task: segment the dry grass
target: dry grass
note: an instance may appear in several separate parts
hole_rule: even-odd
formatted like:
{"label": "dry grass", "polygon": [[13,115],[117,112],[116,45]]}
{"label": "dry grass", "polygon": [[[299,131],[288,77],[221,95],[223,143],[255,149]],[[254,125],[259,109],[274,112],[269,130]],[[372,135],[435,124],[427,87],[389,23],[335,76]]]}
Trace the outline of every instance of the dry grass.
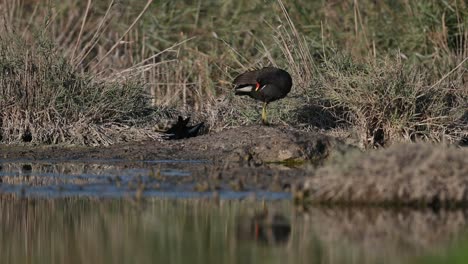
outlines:
{"label": "dry grass", "polygon": [[[146,84],[134,75],[145,70],[138,64],[129,64],[129,60],[119,63],[118,48],[132,28],[133,23],[111,47],[103,41],[106,27],[110,24],[110,17],[116,14],[112,1],[103,16],[88,18],[89,4],[84,14],[75,14],[72,5],[66,6],[69,16],[63,17],[54,9],[47,9],[42,5],[19,1],[14,1],[0,6],[8,14],[1,19],[6,24],[0,31],[0,109],[0,140],[5,143],[17,143],[24,142],[53,144],[62,143],[88,145],[108,145],[124,141],[139,140],[149,138],[159,138],[159,134],[151,128],[150,121],[170,114],[162,106],[157,109],[150,107],[149,95],[146,91]],[[33,12],[29,20],[22,20],[29,12]],[[146,9],[134,20],[135,24]],[[151,62],[146,67],[154,66]]]}
{"label": "dry grass", "polygon": [[4,33],[0,38],[0,104],[2,110],[0,131],[2,141],[6,143],[26,142],[55,144],[60,143],[70,143],[94,145],[107,145],[119,141],[119,137],[115,137],[111,133],[118,133],[122,137],[136,137],[140,134],[152,134],[150,130],[135,131],[131,128],[149,119],[151,113],[143,85],[135,81],[128,80],[124,82],[99,81],[88,75],[79,73],[57,52],[52,43],[40,38],[34,43],[27,43],[13,33]]}
{"label": "dry grass", "polygon": [[[359,57],[355,52],[370,43],[358,6],[354,5],[354,29],[356,35],[348,38],[358,47],[349,47],[347,51],[338,50],[329,42],[325,27],[321,22],[321,43],[304,37],[298,30],[282,2],[278,1],[282,14],[283,24],[275,29],[276,44],[281,50],[280,56],[285,66],[293,74],[294,88],[289,99],[284,100],[282,113],[273,112],[273,119],[277,122],[284,120],[291,125],[307,128],[317,128],[325,130],[332,134],[352,134],[356,143],[363,149],[389,145],[399,142],[408,142],[422,140],[437,142],[441,141],[464,144],[468,135],[468,87],[466,82],[468,53],[468,36],[464,20],[459,16],[465,12],[465,6],[453,3],[450,25],[443,21],[442,29],[446,41],[436,41],[431,38],[434,48],[432,67],[428,67],[427,62],[421,63],[410,62],[407,56],[400,51],[388,51],[377,57],[376,43],[366,54],[361,49]],[[436,12],[431,5],[422,8],[417,12]],[[267,55],[273,65],[280,64],[273,57],[267,49]],[[456,27],[457,31],[452,31],[453,36],[449,37],[446,27]],[[448,42],[450,38],[457,40],[453,43]],[[405,7],[411,9],[407,2]]]}
{"label": "dry grass", "polygon": [[318,103],[339,120],[356,130],[360,138],[360,143],[364,148],[388,145],[397,142],[418,140],[459,142],[468,135],[468,124],[466,118],[468,106],[468,90],[460,79],[442,81],[436,85],[432,85],[427,81],[431,79],[428,73],[415,67],[405,65],[397,53],[397,57],[388,57],[380,59],[371,59],[363,63],[357,63],[349,57],[341,55],[336,56],[326,61],[319,77],[320,81],[317,89],[321,99]]}
{"label": "dry grass", "polygon": [[389,148],[344,158],[337,164],[319,169],[314,174],[307,182],[311,201],[322,203],[365,204],[385,205],[446,206],[466,205],[468,201],[468,150],[445,146],[418,143],[420,144],[410,144],[396,145]]}
{"label": "dry grass", "polygon": [[[191,115],[193,120],[204,120],[209,129],[218,131],[230,126],[258,123],[260,110],[252,100],[233,97],[230,82],[235,75],[249,68],[274,65],[287,69],[294,76],[294,87],[289,97],[271,105],[269,114],[273,122],[308,129],[339,130],[354,131],[347,134],[356,134],[362,147],[372,147],[416,139],[462,141],[467,139],[467,77],[466,60],[468,56],[467,5],[459,1],[440,3],[436,1],[397,1],[393,3],[379,3],[369,0],[327,3],[296,0],[291,2],[254,0],[250,1],[203,1],[195,5],[184,1],[162,3],[150,1],[112,1],[96,3],[70,0],[46,3],[28,0],[16,0],[0,3],[3,26],[0,30],[2,36],[9,32],[25,42],[28,49],[45,39],[51,44],[55,58],[68,66],[71,73],[86,76],[102,86],[134,86],[132,80],[137,80],[141,88],[134,89],[146,97],[148,106],[172,111],[158,111],[170,119],[178,114]],[[86,118],[80,124],[91,123],[89,133],[77,131],[61,137],[60,131],[45,124],[46,119],[34,116],[34,129],[40,133],[31,141],[47,143],[68,142],[83,144],[110,144],[120,141],[113,136],[120,134],[116,129],[128,130],[135,122],[94,123]],[[17,123],[7,119],[0,127],[10,124],[3,132],[2,142],[18,142],[31,122],[31,118],[16,114]],[[16,52],[19,57],[14,60],[24,64],[26,52],[34,59],[36,50]],[[134,139],[155,135],[145,124],[143,133],[131,134]],[[51,120],[61,128],[75,124],[76,120],[66,123]],[[156,122],[167,122],[167,118],[157,117]],[[44,134],[49,130],[58,140]],[[20,131],[9,136],[11,128]]]}

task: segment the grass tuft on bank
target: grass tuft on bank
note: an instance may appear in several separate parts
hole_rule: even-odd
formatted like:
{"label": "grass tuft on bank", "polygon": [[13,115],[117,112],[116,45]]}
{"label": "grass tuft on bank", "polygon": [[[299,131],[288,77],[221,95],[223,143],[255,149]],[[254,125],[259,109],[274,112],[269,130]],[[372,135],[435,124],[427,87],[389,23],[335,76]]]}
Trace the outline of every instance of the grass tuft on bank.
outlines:
{"label": "grass tuft on bank", "polygon": [[346,55],[338,54],[325,61],[320,70],[316,92],[320,100],[315,102],[345,127],[351,128],[359,137],[360,143],[363,147],[368,148],[385,146],[400,142],[428,141],[435,142],[449,142],[458,143],[468,136],[468,92],[467,88],[460,79],[452,78],[433,85],[432,78],[426,70],[414,65],[409,65],[402,61],[400,54],[379,58],[370,58],[364,62],[358,62]]}
{"label": "grass tuft on bank", "polygon": [[466,206],[468,202],[468,184],[466,180],[468,173],[468,150],[446,146],[420,143],[416,144],[396,144],[386,149],[374,150],[364,153],[354,153],[344,157],[335,163],[316,170],[307,182],[309,200],[315,203],[334,204],[377,205],[400,205],[422,207],[447,207]]}
{"label": "grass tuft on bank", "polygon": [[0,109],[0,140],[5,143],[16,143],[25,142],[50,144],[65,143],[93,145],[107,145],[115,142],[119,139],[111,136],[112,132],[121,132],[120,137],[126,137],[125,133],[135,136],[135,129],[130,132],[130,127],[136,126],[149,119],[151,112],[148,99],[143,84],[134,80],[116,81],[100,81],[89,74],[78,72],[58,51],[54,44],[39,32],[33,42],[27,42],[15,33],[11,32],[0,36]]}

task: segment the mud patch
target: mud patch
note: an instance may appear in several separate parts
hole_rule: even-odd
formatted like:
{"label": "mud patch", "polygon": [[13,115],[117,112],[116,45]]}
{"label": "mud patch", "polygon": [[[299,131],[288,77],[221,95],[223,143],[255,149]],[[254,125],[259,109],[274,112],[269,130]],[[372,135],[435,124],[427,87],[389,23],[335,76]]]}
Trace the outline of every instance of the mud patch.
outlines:
{"label": "mud patch", "polygon": [[181,140],[166,141],[158,140],[122,143],[108,147],[51,146],[0,146],[2,159],[39,159],[72,160],[115,159],[134,160],[154,160],[203,159],[209,160],[248,163],[251,165],[260,164],[266,162],[278,162],[290,160],[299,160],[312,161],[316,163],[321,163],[338,153],[344,152],[354,148],[337,139],[315,132],[304,132],[289,127],[273,126],[261,126],[242,127],[227,129],[221,132],[214,132],[193,138]]}
{"label": "mud patch", "polygon": [[291,190],[302,183],[310,172],[306,169],[309,164],[320,165],[334,156],[353,148],[336,139],[313,132],[299,131],[288,127],[274,126],[250,126],[228,129],[218,133],[211,133],[189,139],[165,141],[160,140],[137,142],[131,142],[105,147],[57,146],[1,146],[2,164],[1,190],[5,192],[14,192],[23,195],[44,194],[58,196],[78,195],[117,196],[128,195],[137,197],[166,195],[179,196],[219,196],[228,198],[254,196],[289,198]]}

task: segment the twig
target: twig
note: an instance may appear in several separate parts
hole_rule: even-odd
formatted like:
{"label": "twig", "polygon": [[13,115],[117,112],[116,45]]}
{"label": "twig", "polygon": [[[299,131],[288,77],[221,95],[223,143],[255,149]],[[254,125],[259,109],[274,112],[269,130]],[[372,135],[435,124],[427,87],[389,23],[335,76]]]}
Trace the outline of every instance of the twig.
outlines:
{"label": "twig", "polygon": [[190,38],[189,38],[179,42],[155,54],[148,58],[147,58],[140,62],[136,64],[131,67],[121,71],[118,73],[119,75],[124,73],[126,72],[133,71],[134,69],[139,67],[148,61],[149,61],[170,50],[187,42],[195,38],[195,36]]}
{"label": "twig", "polygon": [[111,48],[92,68],[93,69],[97,67],[115,48],[120,44],[122,40],[133,28],[147,10],[152,2],[154,1],[152,0],[148,0],[147,4],[137,17],[125,32],[120,38]]}
{"label": "twig", "polygon": [[[108,7],[104,16],[101,20],[93,36],[90,41],[86,44],[77,57],[77,62],[74,62],[74,65],[75,69],[78,65],[82,64],[83,61],[98,43],[100,37],[105,29],[102,29],[107,19],[114,4],[114,0],[112,0]],[[85,68],[90,64],[88,63]]]}
{"label": "twig", "polygon": [[443,77],[430,87],[430,89],[431,89],[438,85],[449,76],[465,63],[468,59],[468,57],[465,57],[456,67],[443,76]]}
{"label": "twig", "polygon": [[82,36],[86,22],[87,17],[89,12],[92,0],[88,0],[88,1],[85,13],[81,26],[79,34],[75,44],[75,46],[72,53],[70,61],[72,62],[74,59],[74,57]]}

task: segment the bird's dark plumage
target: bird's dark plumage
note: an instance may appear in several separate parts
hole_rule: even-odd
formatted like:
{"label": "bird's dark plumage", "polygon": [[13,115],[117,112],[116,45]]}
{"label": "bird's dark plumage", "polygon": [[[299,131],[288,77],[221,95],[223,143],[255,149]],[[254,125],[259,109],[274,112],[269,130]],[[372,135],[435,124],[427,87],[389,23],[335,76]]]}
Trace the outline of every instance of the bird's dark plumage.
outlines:
{"label": "bird's dark plumage", "polygon": [[163,138],[168,140],[175,139],[180,139],[193,137],[197,136],[200,130],[204,125],[204,123],[202,122],[196,125],[192,126],[187,126],[190,120],[190,116],[185,119],[184,119],[180,116],[179,115],[177,123],[175,124],[170,128],[166,131],[164,132],[165,134]]}
{"label": "bird's dark plumage", "polygon": [[235,95],[247,95],[255,99],[265,103],[262,112],[262,119],[265,124],[266,122],[266,108],[267,104],[285,97],[290,92],[292,85],[292,79],[289,73],[281,69],[273,67],[267,67],[260,69],[243,73],[236,77],[233,82],[235,86]]}

